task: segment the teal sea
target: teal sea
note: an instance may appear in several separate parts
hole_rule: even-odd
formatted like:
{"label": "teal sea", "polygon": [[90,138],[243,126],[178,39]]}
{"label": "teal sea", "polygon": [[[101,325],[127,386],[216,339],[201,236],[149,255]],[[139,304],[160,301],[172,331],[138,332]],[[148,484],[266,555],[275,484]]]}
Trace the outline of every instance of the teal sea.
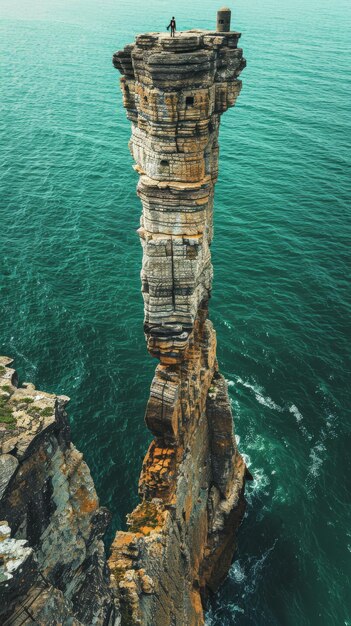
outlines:
{"label": "teal sea", "polygon": [[[236,107],[223,115],[220,138],[220,174],[215,199],[214,286],[210,313],[218,334],[220,366],[229,383],[239,445],[255,478],[247,490],[248,510],[240,530],[237,558],[224,585],[208,607],[207,626],[351,626],[351,425],[348,391],[350,384],[350,251],[351,29],[350,0],[237,0],[232,6],[234,28],[243,32],[241,41],[248,64],[242,75],[243,89]],[[0,352],[14,357],[21,381],[32,381],[41,389],[69,395],[73,439],[89,463],[102,503],[113,512],[113,529],[125,527],[125,516],[137,503],[137,482],[143,456],[151,439],[142,420],[155,363],[147,354],[143,338],[140,284],[141,250],[137,234],[141,206],[135,192],[137,179],[128,149],[129,127],[122,106],[117,73],[111,65],[111,54],[143,31],[163,30],[174,13],[180,29],[213,27],[218,3],[213,1],[117,0],[0,0],[1,143],[0,214]]]}

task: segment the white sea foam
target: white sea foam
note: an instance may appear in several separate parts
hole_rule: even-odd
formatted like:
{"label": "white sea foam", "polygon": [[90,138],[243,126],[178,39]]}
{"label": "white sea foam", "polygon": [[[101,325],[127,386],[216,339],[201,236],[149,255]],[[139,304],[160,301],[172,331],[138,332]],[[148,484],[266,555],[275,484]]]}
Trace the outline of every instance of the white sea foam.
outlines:
{"label": "white sea foam", "polygon": [[314,477],[318,477],[320,473],[320,469],[323,463],[325,458],[326,446],[322,442],[318,442],[311,450],[309,456],[311,461],[309,466],[308,473]]}
{"label": "white sea foam", "polygon": [[338,417],[334,414],[329,412],[327,415],[327,420],[325,424],[326,426],[327,432],[330,437],[334,438],[336,437],[338,433],[337,428]]}
{"label": "white sea foam", "polygon": [[275,538],[273,545],[264,552],[263,554],[249,557],[243,565],[235,561],[230,569],[229,576],[236,584],[243,584],[243,593],[242,597],[256,593],[258,586],[259,586],[263,576],[267,561],[271,553],[275,548],[277,541]]}
{"label": "white sea foam", "polygon": [[251,464],[251,459],[249,455],[245,453],[241,453],[241,457],[242,456],[246,466],[249,467]]}
{"label": "white sea foam", "polygon": [[327,457],[327,449],[328,441],[335,438],[338,433],[337,425],[338,421],[338,416],[332,412],[328,411],[325,416],[325,420],[323,425],[320,429],[318,438],[315,444],[311,449],[309,453],[309,463],[306,481],[308,496],[312,498],[313,490],[321,474],[322,467]]}
{"label": "white sea foam", "polygon": [[238,377],[236,381],[253,392],[257,401],[262,405],[268,408],[279,411],[280,413],[284,409],[277,404],[268,396],[263,395],[263,388],[258,385],[254,385]]}
{"label": "white sea foam", "polygon": [[205,626],[212,626],[214,623],[213,615],[213,611],[211,607],[210,607],[207,612],[205,616]]}
{"label": "white sea foam", "polygon": [[245,612],[243,608],[233,602],[221,602],[221,607],[219,613],[211,607],[209,609],[206,614],[205,619],[205,626],[218,626],[220,623],[220,626],[229,626],[232,622],[231,618],[228,619],[226,618],[223,619],[223,609],[227,609],[230,616],[235,616],[236,613],[244,614]]}
{"label": "white sea foam", "polygon": [[292,404],[289,408],[289,412],[294,415],[295,418],[299,428],[302,433],[307,440],[311,440],[312,436],[307,429],[303,424],[303,416],[299,410],[296,406],[296,405]]}
{"label": "white sea foam", "polygon": [[273,545],[269,548],[262,554],[260,558],[255,559],[255,560],[252,567],[252,572],[250,578],[255,582],[256,582],[259,575],[263,568],[266,561],[270,554],[274,549],[278,540],[276,539],[275,538]]}
{"label": "white sea foam", "polygon": [[302,415],[296,406],[297,405],[292,404],[289,408],[289,412],[293,414],[295,416],[296,420],[298,423],[302,421],[303,420],[303,416]]}
{"label": "white sea foam", "polygon": [[226,605],[229,610],[230,610],[232,616],[233,615],[236,613],[239,613],[244,614],[245,612],[243,608],[236,604],[231,602],[230,602]]}
{"label": "white sea foam", "polygon": [[[245,494],[246,500],[249,506],[253,505],[253,500],[262,493],[264,493],[266,488],[270,485],[270,479],[267,475],[262,468],[255,468],[253,475],[253,481],[247,483],[246,491]],[[246,463],[246,459],[244,458],[244,459]],[[249,464],[246,465],[249,467]]]}
{"label": "white sea foam", "polygon": [[240,583],[244,581],[246,577],[246,575],[244,569],[241,565],[239,560],[238,560],[236,561],[235,561],[230,569],[229,574],[230,579],[236,583]]}

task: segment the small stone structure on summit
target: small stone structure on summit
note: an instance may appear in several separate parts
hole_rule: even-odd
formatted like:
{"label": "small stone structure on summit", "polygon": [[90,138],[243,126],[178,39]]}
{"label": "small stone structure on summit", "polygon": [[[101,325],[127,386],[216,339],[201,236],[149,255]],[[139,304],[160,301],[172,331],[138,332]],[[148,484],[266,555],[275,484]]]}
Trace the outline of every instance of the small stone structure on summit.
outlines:
{"label": "small stone structure on summit", "polygon": [[120,72],[124,106],[131,124],[130,148],[139,177],[137,190],[142,206],[139,234],[143,251],[141,276],[144,305],[144,329],[149,353],[160,360],[153,379],[145,419],[154,437],[144,461],[139,484],[141,502],[129,517],[129,532],[117,532],[109,562],[112,584],[120,595],[122,623],[159,626],[199,626],[204,624],[204,604],[209,591],[215,591],[228,571],[235,548],[235,534],[243,516],[246,467],[237,449],[226,382],[219,372],[216,357],[216,335],[208,316],[213,274],[210,250],[213,234],[213,200],[218,171],[218,136],[220,116],[235,103],[241,88],[240,73],[245,66],[242,51],[238,46],[240,33],[228,31],[228,10],[219,32],[197,30],[178,32],[175,38],[159,33],[138,34],[136,41],[114,55],[113,63]]}
{"label": "small stone structure on summit", "polygon": [[225,7],[220,9],[217,13],[217,32],[229,32],[230,30],[231,14],[231,10]]}

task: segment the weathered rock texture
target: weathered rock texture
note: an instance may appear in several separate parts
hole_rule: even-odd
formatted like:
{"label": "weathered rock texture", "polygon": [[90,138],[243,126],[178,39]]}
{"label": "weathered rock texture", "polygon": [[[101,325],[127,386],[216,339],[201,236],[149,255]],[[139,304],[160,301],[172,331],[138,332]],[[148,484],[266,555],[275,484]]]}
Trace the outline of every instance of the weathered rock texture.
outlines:
{"label": "weathered rock texture", "polygon": [[102,538],[109,520],[109,513],[100,507],[90,472],[82,457],[70,441],[70,434],[65,407],[69,399],[64,396],[56,396],[36,390],[32,384],[25,383],[19,388],[16,373],[11,367],[11,359],[0,357],[0,521],[0,541],[0,624],[15,626],[26,624],[77,626],[112,626],[120,623],[117,601],[109,587],[109,580]]}
{"label": "weathered rock texture", "polygon": [[152,626],[191,626],[204,624],[203,603],[209,590],[215,590],[227,572],[235,549],[235,533],[245,509],[243,496],[246,468],[236,448],[231,410],[225,381],[219,372],[216,357],[216,337],[211,323],[207,318],[212,279],[210,247],[212,236],[213,197],[218,168],[218,136],[220,115],[236,102],[241,86],[238,76],[245,65],[241,49],[237,47],[239,33],[214,33],[206,31],[188,31],[173,38],[155,33],[139,35],[135,42],[114,55],[113,64],[122,74],[121,83],[127,115],[133,124],[130,147],[139,177],[138,192],[143,206],[139,232],[143,249],[143,259],[141,275],[145,317],[144,328],[149,352],[159,358],[146,412],[146,422],[155,437],[144,460],[139,486],[141,503],[129,517],[129,532],[117,532],[109,562],[114,586],[121,597],[122,623]]}

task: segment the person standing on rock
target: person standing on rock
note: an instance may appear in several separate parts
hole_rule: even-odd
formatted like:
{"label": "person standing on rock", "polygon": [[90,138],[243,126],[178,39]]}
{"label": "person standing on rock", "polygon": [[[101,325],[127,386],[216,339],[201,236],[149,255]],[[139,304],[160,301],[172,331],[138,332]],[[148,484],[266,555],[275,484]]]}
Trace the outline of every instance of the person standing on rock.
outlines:
{"label": "person standing on rock", "polygon": [[171,37],[175,37],[176,23],[174,15],[171,20],[169,25],[167,27],[167,31],[170,27],[171,29]]}

